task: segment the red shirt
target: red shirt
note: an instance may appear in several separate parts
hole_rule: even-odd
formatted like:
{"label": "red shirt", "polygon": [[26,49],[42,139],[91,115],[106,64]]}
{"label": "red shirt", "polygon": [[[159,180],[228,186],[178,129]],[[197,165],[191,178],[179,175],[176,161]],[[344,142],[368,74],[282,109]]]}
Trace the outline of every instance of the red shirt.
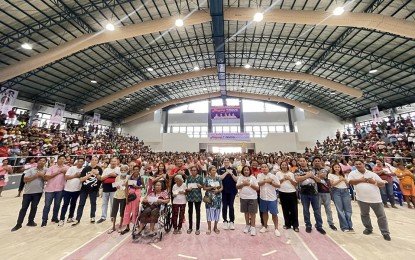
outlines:
{"label": "red shirt", "polygon": [[0,147],[0,157],[9,157],[9,156],[8,152],[9,148],[5,147]]}
{"label": "red shirt", "polygon": [[170,176],[172,176],[176,174],[179,170],[183,170],[183,171],[187,168],[184,166],[180,167],[181,168],[177,167],[176,167],[170,172]]}
{"label": "red shirt", "polygon": [[259,168],[251,168],[252,176],[253,174],[256,178],[258,174],[262,173],[261,169]]}

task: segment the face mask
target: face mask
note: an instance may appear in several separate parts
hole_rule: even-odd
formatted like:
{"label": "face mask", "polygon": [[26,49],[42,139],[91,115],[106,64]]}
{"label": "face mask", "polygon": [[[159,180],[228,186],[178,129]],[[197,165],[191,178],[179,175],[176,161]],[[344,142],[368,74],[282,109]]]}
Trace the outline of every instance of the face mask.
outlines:
{"label": "face mask", "polygon": [[120,176],[122,177],[126,177],[127,175],[127,173],[125,173],[121,172]]}

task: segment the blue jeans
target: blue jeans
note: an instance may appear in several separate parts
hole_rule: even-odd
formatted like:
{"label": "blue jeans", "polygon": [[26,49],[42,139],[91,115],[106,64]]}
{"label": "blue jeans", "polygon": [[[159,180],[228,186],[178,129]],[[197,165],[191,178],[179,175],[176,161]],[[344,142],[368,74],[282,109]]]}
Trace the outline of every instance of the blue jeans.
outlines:
{"label": "blue jeans", "polygon": [[90,218],[95,218],[96,208],[96,204],[98,191],[89,191],[91,192],[85,191],[81,191],[80,193],[79,206],[78,204],[77,215],[76,220],[80,221],[82,217],[84,208],[86,201],[86,200],[89,195],[91,207]]}
{"label": "blue jeans", "polygon": [[108,205],[108,201],[110,204],[110,208],[112,211],[113,203],[113,199],[115,192],[103,192],[102,195],[102,214],[101,218],[105,220],[107,217]]}
{"label": "blue jeans", "polygon": [[42,221],[46,221],[48,220],[48,216],[52,202],[54,203],[53,210],[52,220],[58,220],[58,215],[62,198],[63,192],[64,191],[58,191],[56,192],[45,192],[45,204],[43,210]]}
{"label": "blue jeans", "polygon": [[320,202],[318,194],[316,195],[309,195],[301,194],[301,202],[303,206],[303,210],[304,220],[306,227],[312,227],[312,226],[310,218],[310,213],[309,208],[311,203],[312,209],[313,207],[314,216],[316,223],[315,227],[318,228],[322,228],[322,219],[320,209]]}
{"label": "blue jeans", "polygon": [[75,192],[63,191],[63,205],[61,210],[60,219],[61,220],[65,220],[65,216],[67,212],[68,206],[70,205],[69,215],[68,218],[73,218],[75,209],[76,207],[77,200],[79,196],[80,192],[78,191]]}
{"label": "blue jeans", "polygon": [[332,193],[334,202],[336,207],[338,217],[340,224],[341,231],[353,229],[353,226],[351,218],[352,216],[352,212],[351,197],[348,188],[341,189],[337,188],[333,188]]}
{"label": "blue jeans", "polygon": [[320,204],[320,213],[321,211],[321,205],[323,205],[324,206],[327,218],[327,221],[329,225],[334,225],[331,208],[331,194],[329,193],[319,193],[318,196],[319,196]]}
{"label": "blue jeans", "polygon": [[384,187],[381,187],[379,188],[381,193],[382,201],[384,205],[387,205],[388,199],[392,206],[396,205],[395,204],[395,200],[393,190],[393,182],[389,182],[391,183],[386,183]]}

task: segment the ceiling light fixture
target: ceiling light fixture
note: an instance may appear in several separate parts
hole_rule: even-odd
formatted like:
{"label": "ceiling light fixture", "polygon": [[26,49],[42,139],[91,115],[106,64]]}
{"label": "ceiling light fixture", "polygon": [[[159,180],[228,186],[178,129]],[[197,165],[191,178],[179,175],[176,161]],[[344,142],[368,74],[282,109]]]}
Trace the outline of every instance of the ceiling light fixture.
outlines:
{"label": "ceiling light fixture", "polygon": [[151,72],[155,70],[154,69],[150,67],[146,69],[148,70],[147,71]]}
{"label": "ceiling light fixture", "polygon": [[279,85],[278,88],[283,88],[284,86],[283,85]]}
{"label": "ceiling light fixture", "polygon": [[340,6],[341,7],[336,7],[333,11],[333,15],[338,16],[343,14],[345,10],[344,7]]}
{"label": "ceiling light fixture", "polygon": [[194,69],[194,71],[199,71],[201,69],[197,66],[195,66]]}
{"label": "ceiling light fixture", "polygon": [[302,61],[299,60],[294,63],[296,64],[294,65],[299,66],[303,64]]}
{"label": "ceiling light fixture", "polygon": [[109,31],[114,31],[115,30],[115,26],[111,23],[109,23],[104,27]]}
{"label": "ceiling light fixture", "polygon": [[126,100],[129,101],[132,99],[130,97],[126,97]]}
{"label": "ceiling light fixture", "polygon": [[207,88],[203,88],[203,90],[207,90]]}
{"label": "ceiling light fixture", "polygon": [[20,46],[25,49],[30,50],[32,49],[32,45],[28,43],[24,43]]}
{"label": "ceiling light fixture", "polygon": [[377,72],[379,70],[375,69],[372,69],[368,71],[370,72],[368,73],[372,74]]}
{"label": "ceiling light fixture", "polygon": [[255,13],[253,20],[256,22],[259,22],[263,20],[263,14],[262,12],[259,12]]}
{"label": "ceiling light fixture", "polygon": [[179,18],[175,20],[175,25],[178,27],[182,27],[184,25],[184,21],[180,18]]}
{"label": "ceiling light fixture", "polygon": [[91,80],[90,82],[94,84],[98,83],[97,82],[96,80]]}
{"label": "ceiling light fixture", "polygon": [[331,96],[332,95],[336,94],[336,92],[330,92]]}
{"label": "ceiling light fixture", "polygon": [[247,69],[248,69],[252,66],[249,64],[245,64],[244,68],[245,67]]}

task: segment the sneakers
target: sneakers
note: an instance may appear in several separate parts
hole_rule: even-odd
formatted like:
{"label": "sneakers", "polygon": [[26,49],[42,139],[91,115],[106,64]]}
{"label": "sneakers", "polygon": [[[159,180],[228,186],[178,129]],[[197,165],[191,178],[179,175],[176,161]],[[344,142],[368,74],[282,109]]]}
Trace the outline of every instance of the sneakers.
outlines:
{"label": "sneakers", "polygon": [[93,223],[95,223],[95,218],[90,218],[90,222]]}
{"label": "sneakers", "polygon": [[267,229],[264,225],[260,230],[259,232],[262,233],[268,232],[268,227]]}
{"label": "sneakers", "polygon": [[275,236],[280,237],[281,235],[278,229],[274,229],[276,230],[274,232]]}
{"label": "sneakers", "polygon": [[311,227],[306,227],[306,231],[307,233],[311,233],[312,229]]}
{"label": "sneakers", "polygon": [[37,225],[37,223],[36,223],[32,221],[33,222],[28,222],[26,226],[31,227],[36,227]]}
{"label": "sneakers", "polygon": [[227,222],[222,223],[224,224],[223,230],[224,228],[224,230],[228,230],[229,228],[229,223]]}
{"label": "sneakers", "polygon": [[374,231],[366,229],[362,232],[364,233],[362,234],[369,235]]}
{"label": "sneakers", "polygon": [[326,233],[326,231],[322,228],[317,228],[317,231],[322,234],[325,235]]}
{"label": "sneakers", "polygon": [[389,234],[384,234],[386,235],[383,235],[384,240],[389,241],[391,241],[391,238]]}
{"label": "sneakers", "polygon": [[51,222],[54,223],[59,223],[59,220],[57,219],[52,219]]}
{"label": "sneakers", "polygon": [[354,229],[350,229],[349,231],[348,229],[348,233],[355,234],[355,230]]}
{"label": "sneakers", "polygon": [[68,218],[67,223],[73,223],[74,222],[73,218]]}
{"label": "sneakers", "polygon": [[231,230],[235,230],[235,227],[233,222],[229,222],[229,229]]}
{"label": "sneakers", "polygon": [[47,221],[42,221],[41,227],[45,227],[47,225]]}
{"label": "sneakers", "polygon": [[58,226],[63,226],[64,224],[64,220],[60,220],[58,224]]}
{"label": "sneakers", "polygon": [[16,224],[16,226],[14,226],[11,230],[11,232],[13,232],[18,230],[23,226],[20,224]]}
{"label": "sneakers", "polygon": [[75,226],[79,224],[81,222],[77,220],[75,220],[72,224],[72,226]]}
{"label": "sneakers", "polygon": [[[97,221],[97,224],[99,224],[105,221],[105,219],[101,218]],[[91,222],[94,222],[92,220],[91,218]]]}
{"label": "sneakers", "polygon": [[246,225],[243,231],[243,233],[248,233],[249,232],[251,228],[250,225]]}
{"label": "sneakers", "polygon": [[333,224],[328,226],[334,231],[337,231],[337,229],[335,225]]}
{"label": "sneakers", "polygon": [[255,236],[256,234],[256,228],[254,227],[250,227],[250,234],[251,236]]}

